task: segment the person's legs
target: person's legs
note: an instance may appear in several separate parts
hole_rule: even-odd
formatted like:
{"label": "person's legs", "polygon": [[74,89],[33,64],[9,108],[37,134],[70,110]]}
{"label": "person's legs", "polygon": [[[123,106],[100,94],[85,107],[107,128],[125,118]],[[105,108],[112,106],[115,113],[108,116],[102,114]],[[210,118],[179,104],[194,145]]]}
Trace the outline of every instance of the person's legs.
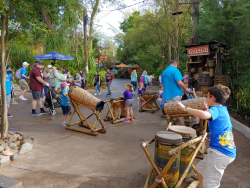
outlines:
{"label": "person's legs", "polygon": [[48,87],[47,86],[43,86],[44,90],[44,94],[46,98],[47,97],[48,89]]}
{"label": "person's legs", "polygon": [[38,100],[33,99],[32,102],[32,113],[34,109],[35,112],[37,101]]}
{"label": "person's legs", "polygon": [[11,94],[6,94],[7,106],[7,117],[14,117],[12,115],[8,113],[8,111],[10,104],[11,98]]}
{"label": "person's legs", "polygon": [[126,105],[127,116],[126,114],[126,119],[129,120],[130,118],[130,107],[127,107]]}
{"label": "person's legs", "polygon": [[132,107],[133,106],[129,107],[130,115],[131,119],[133,119],[133,112]]}
{"label": "person's legs", "polygon": [[108,90],[107,95],[111,95],[111,91],[110,86],[111,88],[111,83],[109,82],[107,82],[107,86]]}

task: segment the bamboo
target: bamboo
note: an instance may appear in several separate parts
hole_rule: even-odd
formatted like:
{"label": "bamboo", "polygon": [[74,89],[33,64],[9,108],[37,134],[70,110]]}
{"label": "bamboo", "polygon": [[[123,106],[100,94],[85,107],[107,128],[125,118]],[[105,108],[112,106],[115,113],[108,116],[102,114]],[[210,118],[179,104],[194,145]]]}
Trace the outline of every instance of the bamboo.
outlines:
{"label": "bamboo", "polygon": [[167,129],[166,130],[167,132],[168,130],[172,124],[172,123],[171,121],[168,125]]}
{"label": "bamboo", "polygon": [[153,172],[153,168],[150,169],[152,170],[150,170],[145,183],[144,186],[144,188],[148,188],[149,181],[151,176]]}
{"label": "bamboo", "polygon": [[93,131],[94,132],[86,130],[85,130],[81,128],[71,127],[66,126],[65,128],[71,130],[84,133],[96,136],[98,135],[98,133]]}
{"label": "bamboo", "polygon": [[187,188],[195,188],[199,185],[199,181],[198,180],[194,180]]}

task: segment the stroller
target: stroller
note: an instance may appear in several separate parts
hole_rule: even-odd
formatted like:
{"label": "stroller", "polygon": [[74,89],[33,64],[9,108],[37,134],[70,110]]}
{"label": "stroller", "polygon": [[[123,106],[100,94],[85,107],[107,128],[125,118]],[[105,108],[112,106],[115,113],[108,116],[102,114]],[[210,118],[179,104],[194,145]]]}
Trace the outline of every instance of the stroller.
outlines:
{"label": "stroller", "polygon": [[50,108],[49,111],[50,114],[52,115],[56,115],[56,112],[55,108],[57,108],[61,107],[61,98],[59,97],[55,97],[57,96],[57,92],[53,90],[53,89],[49,87],[48,90],[47,96],[46,96],[44,105],[46,108]]}

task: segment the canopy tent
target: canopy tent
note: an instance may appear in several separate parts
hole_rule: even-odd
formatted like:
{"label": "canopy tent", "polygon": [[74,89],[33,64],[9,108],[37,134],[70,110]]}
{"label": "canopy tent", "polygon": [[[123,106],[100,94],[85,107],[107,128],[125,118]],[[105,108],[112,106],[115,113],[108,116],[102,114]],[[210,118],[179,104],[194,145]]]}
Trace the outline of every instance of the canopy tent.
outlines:
{"label": "canopy tent", "polygon": [[55,60],[53,61],[58,60],[74,60],[74,57],[71,57],[54,51],[46,54],[45,54],[33,57],[35,58],[33,59],[42,60]]}
{"label": "canopy tent", "polygon": [[137,64],[136,64],[131,67],[133,68],[139,68],[141,67]]}
{"label": "canopy tent", "polygon": [[116,66],[118,68],[128,68],[128,66],[122,63],[121,64]]}

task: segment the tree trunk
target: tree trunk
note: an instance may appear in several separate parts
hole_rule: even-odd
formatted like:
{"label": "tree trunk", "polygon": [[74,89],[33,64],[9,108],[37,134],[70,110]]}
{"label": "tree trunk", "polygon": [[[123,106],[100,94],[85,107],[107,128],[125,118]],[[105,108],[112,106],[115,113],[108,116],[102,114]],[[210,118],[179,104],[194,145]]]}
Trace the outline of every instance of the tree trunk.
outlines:
{"label": "tree trunk", "polygon": [[165,49],[163,47],[162,49],[162,66],[161,64],[162,68],[162,72],[164,69],[164,61],[165,55],[164,57],[165,53]]}
{"label": "tree trunk", "polygon": [[53,34],[54,32],[53,23],[52,22],[48,17],[47,11],[45,10],[43,10],[42,13],[42,15],[44,19],[45,24],[47,25],[48,30],[50,30]]}
{"label": "tree trunk", "polygon": [[5,16],[1,14],[1,98],[2,102],[1,113],[1,138],[3,139],[7,138],[8,128],[7,110],[6,91],[6,72],[5,55],[6,51],[5,46],[5,32],[6,20],[7,20],[6,16]]}
{"label": "tree trunk", "polygon": [[79,71],[80,71],[78,58],[77,57],[77,32],[75,27],[73,37],[74,37],[74,41],[75,53],[76,59],[78,70]]}
{"label": "tree trunk", "polygon": [[170,63],[171,59],[171,36],[172,35],[168,34],[168,63]]}
{"label": "tree trunk", "polygon": [[19,31],[17,31],[17,32],[12,40],[11,46],[9,48],[8,53],[6,59],[6,65],[8,65],[8,64],[10,53],[12,49],[13,45],[15,41],[21,34],[21,32],[18,34]]}

